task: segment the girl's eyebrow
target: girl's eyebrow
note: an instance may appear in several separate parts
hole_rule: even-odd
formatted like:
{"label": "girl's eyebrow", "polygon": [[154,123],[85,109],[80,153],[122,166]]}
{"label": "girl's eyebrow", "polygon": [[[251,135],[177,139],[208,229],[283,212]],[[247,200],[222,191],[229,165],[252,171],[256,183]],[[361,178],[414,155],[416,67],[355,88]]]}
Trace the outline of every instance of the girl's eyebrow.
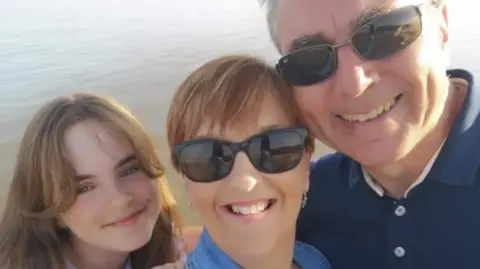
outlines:
{"label": "girl's eyebrow", "polygon": [[[128,154],[122,158],[116,163],[115,168],[117,169],[121,167],[126,164],[133,162],[137,160],[137,156],[133,153],[129,154]],[[75,177],[78,182],[89,179],[94,178],[94,176],[89,174],[84,174],[86,175],[76,175]]]}
{"label": "girl's eyebrow", "polygon": [[137,160],[137,156],[133,153],[132,153],[125,156],[121,159],[119,160],[115,166],[117,168],[119,168],[124,165],[134,161]]}

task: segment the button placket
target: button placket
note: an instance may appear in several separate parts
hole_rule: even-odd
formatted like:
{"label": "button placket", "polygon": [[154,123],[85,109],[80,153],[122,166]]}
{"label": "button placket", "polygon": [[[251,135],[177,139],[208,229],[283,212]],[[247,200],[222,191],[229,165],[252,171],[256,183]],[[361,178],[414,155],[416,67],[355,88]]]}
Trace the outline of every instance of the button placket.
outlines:
{"label": "button placket", "polygon": [[399,246],[394,249],[394,253],[396,257],[401,258],[405,255],[405,249],[403,247]]}
{"label": "button placket", "polygon": [[395,199],[393,202],[388,220],[388,242],[389,247],[387,251],[389,252],[388,267],[394,269],[402,269],[407,268],[411,263],[411,257],[408,253],[411,246],[411,230],[412,218],[411,214],[407,214],[407,201],[404,199]]}
{"label": "button placket", "polygon": [[406,211],[406,210],[405,206],[401,205],[399,205],[395,210],[395,215],[397,216],[401,216],[405,215]]}

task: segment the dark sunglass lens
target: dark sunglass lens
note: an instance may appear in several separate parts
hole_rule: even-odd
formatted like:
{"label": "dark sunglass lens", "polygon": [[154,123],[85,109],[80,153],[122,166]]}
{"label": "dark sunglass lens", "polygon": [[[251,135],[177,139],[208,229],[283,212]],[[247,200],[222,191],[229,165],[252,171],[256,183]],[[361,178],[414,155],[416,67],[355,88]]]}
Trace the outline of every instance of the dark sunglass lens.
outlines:
{"label": "dark sunglass lens", "polygon": [[297,86],[308,86],[325,80],[333,74],[335,67],[335,58],[334,49],[330,46],[325,45],[316,47],[306,48],[296,51],[280,59],[277,67],[283,77],[289,84]]}
{"label": "dark sunglass lens", "polygon": [[387,14],[380,16],[363,26],[356,32],[352,38],[352,43],[355,48],[362,57],[368,60],[377,60],[389,57],[405,48],[414,42],[421,34],[422,28],[421,16],[415,6],[410,6],[395,10]]}
{"label": "dark sunglass lens", "polygon": [[249,148],[249,152],[250,158],[255,167],[259,170],[266,173],[282,173],[290,170],[296,167],[299,163],[303,155],[305,148],[305,143],[306,131],[303,129],[285,129],[283,130],[278,130],[265,133],[256,137],[251,140],[251,144]]}
{"label": "dark sunglass lens", "polygon": [[210,182],[218,180],[226,176],[231,170],[233,162],[233,154],[227,144],[218,142],[211,140],[213,141],[200,141],[197,143],[192,143],[181,148],[177,157],[181,169],[185,176],[191,180],[197,182]]}

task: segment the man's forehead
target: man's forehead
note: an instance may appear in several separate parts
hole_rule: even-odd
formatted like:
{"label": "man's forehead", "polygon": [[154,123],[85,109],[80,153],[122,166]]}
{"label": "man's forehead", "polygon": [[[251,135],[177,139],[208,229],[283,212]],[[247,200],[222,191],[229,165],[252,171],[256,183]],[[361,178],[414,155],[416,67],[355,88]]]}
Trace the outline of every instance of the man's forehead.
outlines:
{"label": "man's forehead", "polygon": [[294,50],[312,43],[335,43],[335,39],[341,34],[346,35],[363,22],[372,18],[380,13],[389,11],[393,8],[403,6],[420,3],[425,0],[304,0],[300,1],[296,0],[281,0],[277,12],[276,33],[283,52],[284,51]]}

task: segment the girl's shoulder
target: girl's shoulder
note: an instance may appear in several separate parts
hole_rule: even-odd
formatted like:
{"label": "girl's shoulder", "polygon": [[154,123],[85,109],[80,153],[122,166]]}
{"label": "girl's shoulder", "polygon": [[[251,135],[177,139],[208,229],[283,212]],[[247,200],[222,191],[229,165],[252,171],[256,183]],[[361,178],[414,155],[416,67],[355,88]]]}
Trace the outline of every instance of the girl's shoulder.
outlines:
{"label": "girl's shoulder", "polygon": [[157,266],[150,269],[184,269],[186,268],[184,260],[179,260],[179,261],[172,263],[165,264],[160,266]]}

